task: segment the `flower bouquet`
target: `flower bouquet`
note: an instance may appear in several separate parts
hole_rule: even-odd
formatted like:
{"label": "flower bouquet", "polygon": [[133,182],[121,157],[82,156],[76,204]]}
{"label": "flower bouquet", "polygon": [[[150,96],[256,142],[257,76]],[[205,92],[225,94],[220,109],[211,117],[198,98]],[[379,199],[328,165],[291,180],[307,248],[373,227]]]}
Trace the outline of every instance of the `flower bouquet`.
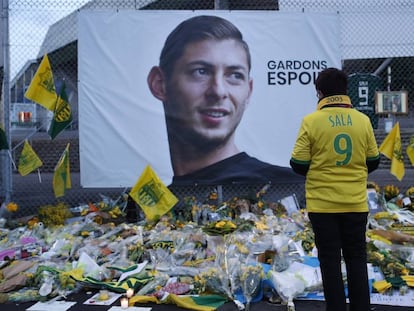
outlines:
{"label": "flower bouquet", "polygon": [[229,284],[229,280],[226,273],[219,267],[212,267],[200,273],[197,282],[200,283],[197,287],[198,287],[203,291],[225,296],[225,297],[232,298],[232,295]]}
{"label": "flower bouquet", "polygon": [[12,214],[17,212],[19,208],[18,204],[17,204],[13,202],[10,202],[6,204],[5,203],[1,204],[0,209],[0,228],[3,228],[8,224],[10,228],[11,222],[11,218]]}
{"label": "flower bouquet", "polygon": [[250,304],[253,298],[259,293],[264,275],[263,269],[261,265],[255,265],[257,266],[249,265],[243,265],[241,268],[241,275],[240,279],[242,291],[244,296],[246,300],[246,311],[250,311]]}
{"label": "flower bouquet", "polygon": [[217,221],[211,222],[203,227],[202,230],[205,233],[209,235],[224,235],[229,234],[233,232],[237,229],[237,226],[233,221],[229,220],[219,220]]}

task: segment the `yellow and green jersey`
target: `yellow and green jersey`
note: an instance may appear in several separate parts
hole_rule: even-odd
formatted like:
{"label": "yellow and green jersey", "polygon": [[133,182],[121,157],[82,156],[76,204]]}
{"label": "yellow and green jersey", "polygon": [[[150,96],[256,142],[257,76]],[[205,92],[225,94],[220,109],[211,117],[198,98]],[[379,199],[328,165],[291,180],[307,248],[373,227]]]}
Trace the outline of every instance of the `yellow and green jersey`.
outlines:
{"label": "yellow and green jersey", "polygon": [[366,193],[367,175],[368,177],[367,161],[379,159],[379,152],[370,120],[366,115],[353,108],[349,97],[345,95],[324,97],[319,103],[316,111],[304,117],[297,138],[292,154],[291,162],[309,167],[306,176],[306,203],[308,211],[321,213],[364,212],[368,212]]}

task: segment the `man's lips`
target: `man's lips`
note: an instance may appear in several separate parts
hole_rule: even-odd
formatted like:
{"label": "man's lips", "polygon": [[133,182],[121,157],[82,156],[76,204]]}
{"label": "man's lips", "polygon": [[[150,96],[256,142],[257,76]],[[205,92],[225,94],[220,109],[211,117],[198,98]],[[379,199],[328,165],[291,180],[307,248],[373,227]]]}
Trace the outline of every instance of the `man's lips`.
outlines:
{"label": "man's lips", "polygon": [[203,122],[208,125],[211,126],[219,126],[224,117],[228,116],[230,114],[228,110],[222,109],[204,109],[200,111],[200,112]]}
{"label": "man's lips", "polygon": [[205,115],[209,117],[216,118],[220,118],[228,115],[229,113],[227,110],[223,109],[203,109],[202,111],[201,109],[201,114]]}

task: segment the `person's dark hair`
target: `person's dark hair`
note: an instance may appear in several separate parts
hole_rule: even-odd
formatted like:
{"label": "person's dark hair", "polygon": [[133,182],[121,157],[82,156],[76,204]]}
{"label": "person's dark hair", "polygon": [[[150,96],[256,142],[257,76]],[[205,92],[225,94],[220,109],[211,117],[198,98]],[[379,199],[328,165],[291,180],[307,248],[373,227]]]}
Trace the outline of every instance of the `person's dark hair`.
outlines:
{"label": "person's dark hair", "polygon": [[316,80],[315,84],[316,90],[321,92],[325,98],[327,96],[338,95],[346,95],[347,93],[348,78],[347,74],[340,70],[336,68],[327,68],[320,72]]}
{"label": "person's dark hair", "polygon": [[245,50],[246,52],[249,69],[250,71],[251,63],[251,58],[248,45],[243,39],[242,34],[236,26],[227,20],[220,17],[203,15],[190,18],[180,23],[168,36],[161,52],[159,66],[168,78],[171,74],[176,61],[181,57],[187,45],[191,43],[209,39],[218,40],[233,39],[239,42]]}

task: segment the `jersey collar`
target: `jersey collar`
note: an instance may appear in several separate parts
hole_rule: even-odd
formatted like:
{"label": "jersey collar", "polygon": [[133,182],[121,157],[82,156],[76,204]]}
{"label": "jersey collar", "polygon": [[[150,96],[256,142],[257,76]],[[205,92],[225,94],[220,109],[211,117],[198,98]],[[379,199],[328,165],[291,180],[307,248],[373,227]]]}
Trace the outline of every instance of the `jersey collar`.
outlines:
{"label": "jersey collar", "polygon": [[318,103],[317,110],[320,110],[327,107],[337,107],[352,108],[352,104],[350,99],[349,96],[345,95],[332,95],[334,96],[330,96],[322,98]]}

